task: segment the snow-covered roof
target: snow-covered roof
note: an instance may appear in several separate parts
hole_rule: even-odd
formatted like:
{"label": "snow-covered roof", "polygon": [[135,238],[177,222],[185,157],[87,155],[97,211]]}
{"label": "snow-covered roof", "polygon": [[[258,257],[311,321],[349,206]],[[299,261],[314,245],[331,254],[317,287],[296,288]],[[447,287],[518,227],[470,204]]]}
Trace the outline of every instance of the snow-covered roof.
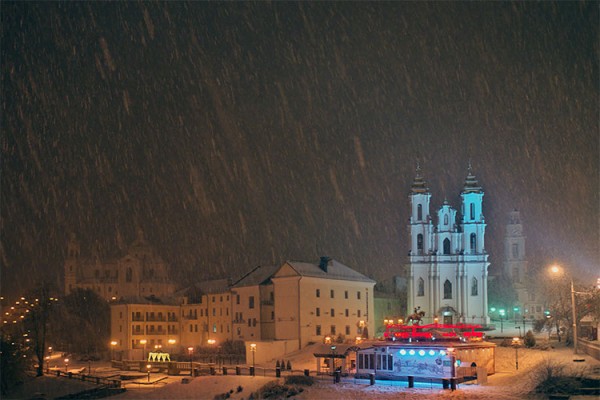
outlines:
{"label": "snow-covered roof", "polygon": [[327,279],[345,280],[354,281],[367,282],[375,284],[376,282],[368,277],[333,259],[329,259],[325,266],[321,264],[293,261],[287,261],[286,263],[292,267],[299,275],[303,276]]}
{"label": "snow-covered roof", "polygon": [[253,286],[260,285],[269,281],[271,277],[281,266],[258,266],[242,277],[233,284],[232,287],[238,287]]}

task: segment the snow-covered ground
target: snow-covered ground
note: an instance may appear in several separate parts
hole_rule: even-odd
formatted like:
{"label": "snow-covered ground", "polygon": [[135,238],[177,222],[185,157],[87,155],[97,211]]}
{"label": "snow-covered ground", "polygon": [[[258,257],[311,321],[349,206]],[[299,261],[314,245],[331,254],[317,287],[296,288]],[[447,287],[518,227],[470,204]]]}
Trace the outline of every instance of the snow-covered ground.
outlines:
{"label": "snow-covered ground", "polygon": [[[528,395],[532,387],[530,374],[534,366],[546,360],[563,363],[574,369],[591,371],[595,368],[597,377],[600,369],[600,362],[586,355],[579,354],[575,356],[572,350],[554,342],[554,347],[549,350],[538,350],[522,348],[518,349],[519,369],[516,370],[516,353],[514,348],[497,346],[496,351],[496,374],[489,376],[487,384],[468,383],[460,384],[457,391],[444,390],[439,386],[408,389],[405,382],[394,386],[384,381],[378,381],[373,387],[367,383],[351,383],[333,384],[332,380],[321,381],[313,386],[304,388],[304,392],[294,397],[298,399],[341,399],[348,400],[420,398],[425,399],[521,399],[526,398],[543,399],[547,397]],[[138,380],[123,382],[128,391],[112,398],[116,400],[127,399],[200,399],[212,400],[217,395],[232,391],[229,399],[247,399],[250,395],[268,382],[277,380],[273,377],[263,376],[262,367],[274,368],[274,361],[264,365],[257,365],[257,377],[231,375],[232,371],[226,376],[202,376],[189,379],[189,383],[181,383],[185,376],[170,376],[152,373],[151,380],[155,384],[148,385],[146,376],[141,374]],[[60,394],[64,394],[70,385],[74,385],[70,393],[82,390],[80,382],[50,376],[36,379],[25,386],[33,389],[33,385],[38,384],[32,393],[21,392],[8,398],[31,398],[34,392],[46,393],[46,398],[54,398],[54,385],[60,389]],[[314,372],[316,365],[313,353],[318,344],[285,357],[286,363],[289,359],[294,370],[309,369]],[[116,373],[112,368],[98,368],[95,373],[106,376]],[[573,362],[574,358],[586,360],[582,362]],[[580,397],[587,400],[593,397]],[[238,385],[243,389],[238,392]]]}

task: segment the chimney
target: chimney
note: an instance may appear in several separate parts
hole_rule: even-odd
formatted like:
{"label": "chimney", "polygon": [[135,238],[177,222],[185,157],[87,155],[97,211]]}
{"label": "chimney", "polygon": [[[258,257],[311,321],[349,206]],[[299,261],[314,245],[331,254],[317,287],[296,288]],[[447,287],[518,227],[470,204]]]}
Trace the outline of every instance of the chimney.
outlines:
{"label": "chimney", "polygon": [[325,272],[327,273],[328,271],[328,266],[331,265],[332,258],[325,256],[321,256],[320,259],[319,267]]}

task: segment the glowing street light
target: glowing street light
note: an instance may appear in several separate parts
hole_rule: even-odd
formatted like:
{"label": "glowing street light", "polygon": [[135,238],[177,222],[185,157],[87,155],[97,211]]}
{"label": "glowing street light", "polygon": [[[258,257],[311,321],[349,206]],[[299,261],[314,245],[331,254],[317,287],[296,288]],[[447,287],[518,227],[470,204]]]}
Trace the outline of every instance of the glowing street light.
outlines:
{"label": "glowing street light", "polygon": [[192,347],[188,347],[188,349],[187,349],[189,354],[190,364],[190,376],[192,376],[192,357],[194,348]]}
{"label": "glowing street light", "polygon": [[[570,282],[571,299],[573,326],[573,336],[574,350],[574,354],[577,354],[578,341],[577,324],[576,310],[575,295],[573,280],[571,276],[569,276]],[[550,267],[550,272],[554,275],[558,275],[563,274],[563,269],[555,264]]]}
{"label": "glowing street light", "polygon": [[147,341],[146,339],[141,339],[139,343],[143,345],[143,351],[142,360],[146,359],[145,358],[146,347]]}
{"label": "glowing street light", "polygon": [[252,343],[251,345],[250,343],[250,348],[252,355],[252,376],[255,376],[255,355],[257,347],[258,346],[254,343]]}
{"label": "glowing street light", "polygon": [[147,364],[146,366],[147,370],[147,377],[149,383],[150,381],[150,374],[152,366],[151,364]]}
{"label": "glowing street light", "polygon": [[65,372],[68,372],[68,367],[69,359],[67,358],[64,359],[65,367]]}
{"label": "glowing street light", "polygon": [[117,341],[114,341],[114,340],[110,342],[111,348],[111,359],[114,360],[114,351],[116,344],[117,346]]}
{"label": "glowing street light", "polygon": [[520,338],[516,337],[514,337],[511,344],[515,349],[515,362],[516,370],[518,370],[518,348],[520,347],[521,343]]}

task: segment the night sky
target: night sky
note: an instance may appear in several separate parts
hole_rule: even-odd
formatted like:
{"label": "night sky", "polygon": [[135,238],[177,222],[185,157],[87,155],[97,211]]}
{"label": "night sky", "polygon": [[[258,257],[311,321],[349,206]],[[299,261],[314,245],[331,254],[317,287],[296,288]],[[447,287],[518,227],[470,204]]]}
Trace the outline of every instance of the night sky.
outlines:
{"label": "night sky", "polygon": [[575,273],[599,271],[599,86],[599,2],[351,2],[315,3],[95,2],[1,2],[1,50],[2,86],[1,147],[1,234],[2,292],[18,292],[43,279],[60,282],[68,233],[76,233],[85,256],[96,245],[104,258],[122,256],[140,228],[159,254],[171,265],[174,277],[182,283],[213,277],[236,276],[258,265],[274,265],[287,259],[311,261],[326,254],[378,280],[401,272],[408,250],[408,195],[418,161],[432,193],[432,214],[446,197],[456,209],[469,162],[485,191],[486,243],[493,273],[500,270],[507,213],[516,208],[522,212],[530,263],[537,268],[557,260]]}

